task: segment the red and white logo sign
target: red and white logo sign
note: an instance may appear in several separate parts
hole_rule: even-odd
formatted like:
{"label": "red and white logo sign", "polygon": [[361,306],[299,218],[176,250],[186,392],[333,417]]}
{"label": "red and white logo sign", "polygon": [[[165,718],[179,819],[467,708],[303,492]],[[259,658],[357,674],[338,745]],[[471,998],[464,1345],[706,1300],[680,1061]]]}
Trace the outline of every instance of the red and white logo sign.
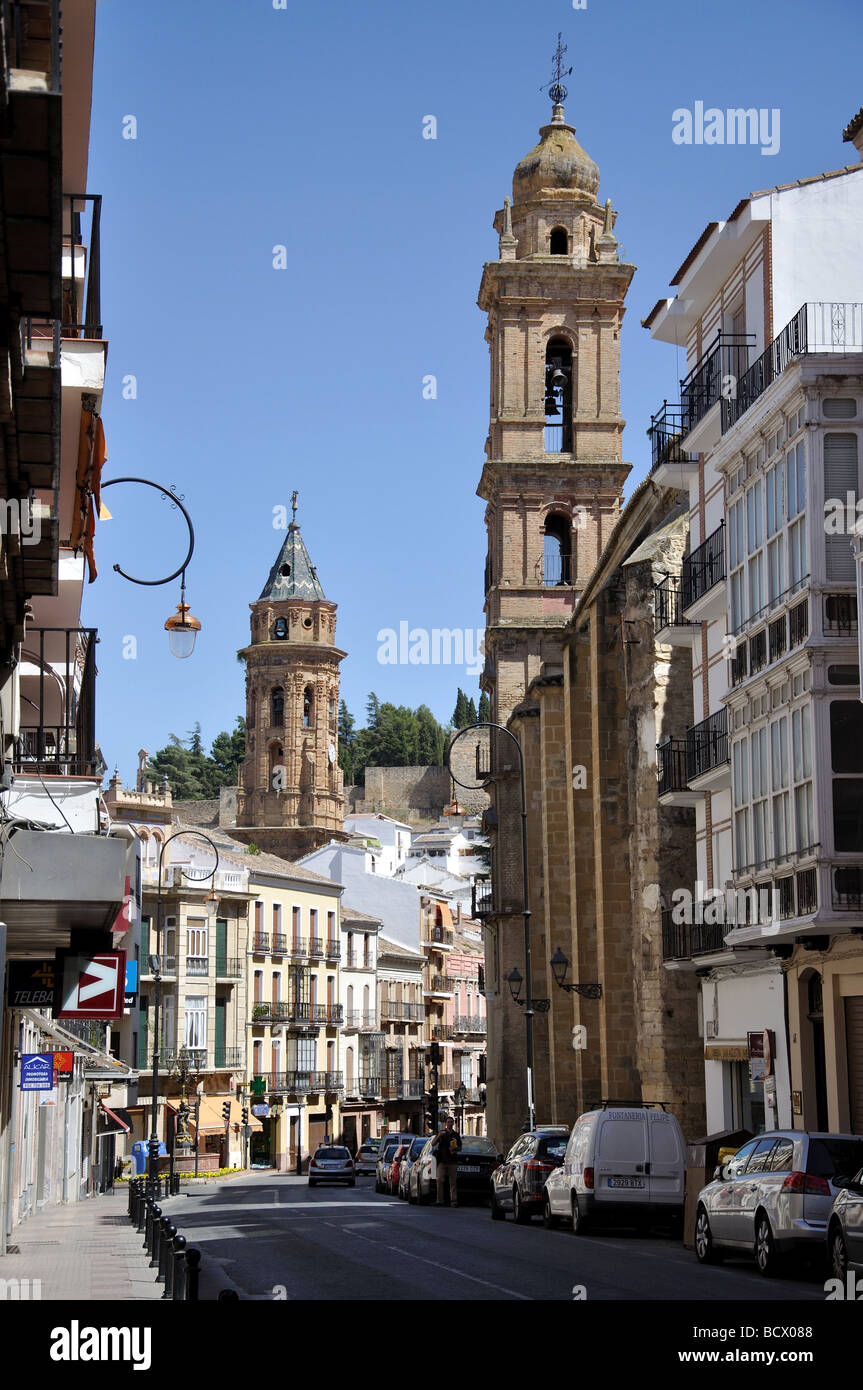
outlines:
{"label": "red and white logo sign", "polygon": [[124,1014],[124,998],[126,953],[122,950],[83,955],[70,952],[57,952],[58,960],[61,966],[59,995],[60,1005],[54,1016],[59,1018],[100,1019],[122,1018]]}

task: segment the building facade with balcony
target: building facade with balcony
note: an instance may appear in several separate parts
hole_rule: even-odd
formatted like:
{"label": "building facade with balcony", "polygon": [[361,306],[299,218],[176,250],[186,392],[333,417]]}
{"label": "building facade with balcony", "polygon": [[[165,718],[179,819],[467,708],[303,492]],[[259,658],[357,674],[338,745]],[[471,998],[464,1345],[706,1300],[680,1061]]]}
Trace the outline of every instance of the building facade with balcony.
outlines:
{"label": "building facade with balcony", "polygon": [[248,857],[252,901],[247,960],[247,1091],[252,1106],[261,1106],[262,1132],[251,1146],[250,1161],[285,1171],[306,1170],[309,1156],[326,1137],[340,1134],[344,1076],[341,1063],[344,1016],[340,977],[344,938],[340,922],[340,885],[270,854],[258,854]]}
{"label": "building facade with balcony", "polygon": [[[711,224],[675,274],[675,297],[659,301],[645,322],[655,338],[686,348],[689,368],[678,403],[654,417],[653,481],[686,494],[689,514],[688,554],[656,598],[658,636],[691,651],[694,722],[677,742],[658,749],[663,803],[695,807],[697,841],[696,883],[680,886],[695,908],[688,919],[664,902],[667,968],[699,974],[709,1130],[784,1126],[863,1132],[863,901],[860,862],[863,851],[863,707],[860,703],[859,630],[851,519],[860,493],[863,440],[863,278],[857,240],[863,208],[863,164],[743,197],[726,221]],[[765,1033],[771,1062],[764,1078]]]}
{"label": "building facade with balcony", "polygon": [[383,1131],[399,1131],[420,1134],[425,1132],[423,1117],[423,1095],[426,1088],[426,1062],[425,1009],[423,990],[423,957],[420,951],[412,950],[381,935],[378,942],[378,1008],[380,1020],[380,1082],[384,1116]]}
{"label": "building facade with balcony", "polygon": [[[453,985],[453,998],[444,1007],[444,1029],[448,1035],[441,1042],[450,1049],[451,1065],[442,1067],[443,1073],[452,1072],[453,1084],[452,1097],[447,1097],[449,1109],[462,1133],[484,1135],[485,1128],[487,1020],[485,990],[485,955],[480,924],[468,921],[451,927],[452,952],[448,953],[446,968]],[[445,903],[431,905],[436,920],[430,925],[431,951],[441,944],[437,939],[441,931],[446,934],[449,929],[437,922],[437,909],[446,907]]]}
{"label": "building facade with balcony", "polygon": [[380,919],[352,908],[343,903],[341,909],[342,957],[340,976],[341,998],[344,1008],[344,1027],[341,1033],[340,1067],[344,1075],[345,1090],[341,1108],[341,1140],[355,1153],[363,1140],[381,1134],[385,1121],[382,1088],[385,1076],[384,1041],[378,1001],[377,979]]}
{"label": "building facade with balcony", "polygon": [[[63,8],[54,0],[7,0],[0,15],[0,314],[0,495],[3,569],[0,611],[0,736],[4,775],[0,791],[7,841],[0,878],[0,919],[5,925],[5,960],[54,966],[57,949],[132,949],[139,898],[136,840],[126,828],[110,826],[100,809],[102,763],[95,732],[96,632],[80,621],[85,569],[95,577],[89,509],[105,456],[100,414],[107,348],[101,321],[99,273],[99,197],[86,192],[96,0]],[[97,1115],[82,1116],[82,1108],[100,1111],[97,1079],[68,1106],[39,1106],[39,1095],[17,1092],[16,1052],[68,1049],[93,1059],[94,1048],[65,1028],[52,1026],[47,1009],[18,1010],[4,1001],[0,1034],[0,1185],[9,1194],[12,1225],[40,1203],[70,1200],[98,1191],[104,1177],[102,1125]],[[134,1059],[126,1056],[119,1070],[134,1085]],[[117,1066],[106,1056],[106,1075],[117,1075]],[[78,1057],[74,1075],[83,1076],[86,1064]]]}

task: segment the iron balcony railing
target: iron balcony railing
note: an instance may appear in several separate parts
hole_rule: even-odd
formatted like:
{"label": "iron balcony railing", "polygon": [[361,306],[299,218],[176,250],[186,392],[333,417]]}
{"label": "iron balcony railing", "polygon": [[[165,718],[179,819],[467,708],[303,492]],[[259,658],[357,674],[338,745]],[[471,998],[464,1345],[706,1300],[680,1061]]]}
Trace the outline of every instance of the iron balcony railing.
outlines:
{"label": "iron balcony railing", "polygon": [[863,352],[863,302],[805,302],[760,356],[747,370],[737,374],[734,392],[723,395],[721,418],[722,433],[727,432],[795,358],[809,354],[832,353],[844,354]]}
{"label": "iron balcony railing", "polygon": [[727,718],[727,711],[724,707],[698,724],[687,730],[687,741],[690,751],[690,781],[729,761],[729,752]]}
{"label": "iron balcony railing", "polygon": [[655,606],[655,628],[657,632],[668,627],[693,626],[682,615],[681,577],[677,575],[667,575],[661,583],[654,586]]}
{"label": "iron balcony railing", "polygon": [[672,919],[673,908],[666,908],[661,910],[662,952],[663,960],[681,960],[726,949],[724,937],[730,929],[729,923],[706,924],[675,923]]}
{"label": "iron balcony railing", "polygon": [[789,644],[792,649],[803,642],[808,635],[809,627],[809,603],[808,598],[789,611]]}
{"label": "iron balcony railing", "polygon": [[689,778],[689,754],[687,740],[668,737],[657,745],[657,761],[658,795],[661,796],[671,792],[678,792],[686,790]]}
{"label": "iron balcony railing", "polygon": [[832,905],[834,910],[843,911],[863,912],[863,870],[858,866],[835,866],[832,875]]}
{"label": "iron balcony railing", "polygon": [[351,951],[346,953],[345,964],[347,968],[362,969],[373,969],[373,958],[365,956],[362,952]]}
{"label": "iron balcony railing", "polygon": [[206,957],[187,956],[185,963],[186,975],[190,977],[207,977],[209,974],[209,959]]}
{"label": "iron balcony railing", "polygon": [[697,462],[697,456],[686,452],[680,445],[685,434],[682,407],[678,405],[671,405],[666,401],[659,412],[651,417],[651,426],[647,432],[651,440],[652,470],[668,463],[680,463],[687,464]]}
{"label": "iron balcony railing", "polygon": [[471,917],[477,919],[494,914],[493,886],[490,881],[479,881],[472,884],[472,900]]}
{"label": "iron balcony railing", "polygon": [[427,988],[427,992],[440,993],[450,993],[454,992],[455,981],[452,977],[436,974],[429,977]]}
{"label": "iron balcony railing", "polygon": [[252,1018],[253,1022],[280,1021],[287,1021],[291,1015],[290,1011],[294,1007],[286,1001],[255,1001],[252,1006]]}
{"label": "iron balcony railing", "polygon": [[216,978],[239,978],[242,974],[242,962],[240,958],[236,957],[228,957],[216,956]]}
{"label": "iron balcony railing", "polygon": [[183,1047],[163,1049],[160,1053],[159,1064],[159,1070],[169,1070],[184,1058],[192,1070],[203,1071],[207,1070],[208,1054],[206,1048]]}
{"label": "iron balcony railing", "polygon": [[426,940],[426,944],[453,945],[453,932],[439,925],[434,925],[428,929],[429,934]]}
{"label": "iron balcony railing", "polygon": [[14,770],[18,775],[96,776],[97,755],[95,733],[96,630],[79,628],[28,628],[23,639],[18,667],[20,684],[21,722],[14,757]]}
{"label": "iron balcony railing", "polygon": [[456,1015],[454,1022],[454,1028],[456,1033],[485,1033],[487,1028],[486,1017],[479,1015]]}
{"label": "iron balcony railing", "polygon": [[734,382],[738,382],[747,370],[749,348],[751,335],[734,335],[720,331],[708,349],[685,379],[681,381],[681,416],[684,433],[689,433],[724,396]]}
{"label": "iron balcony railing", "polygon": [[374,1011],[367,1011],[351,1010],[345,1014],[345,1027],[350,1030],[371,1029],[376,1029],[376,1015]]}
{"label": "iron balcony railing", "polygon": [[306,940],[302,938],[296,938],[291,942],[290,949],[290,954],[295,957],[308,955],[308,946]]}
{"label": "iron balcony railing", "polygon": [[332,960],[336,960],[340,959],[341,951],[341,943],[337,940],[331,939],[327,941],[325,950],[326,958]]}
{"label": "iron balcony railing", "polygon": [[367,1096],[380,1096],[382,1087],[382,1078],[378,1075],[361,1076],[358,1080],[358,1086],[360,1094]]}
{"label": "iron balcony railing", "polygon": [[544,587],[561,586],[570,586],[573,582],[573,559],[572,555],[548,553],[543,556],[543,583]]}
{"label": "iron balcony railing", "polygon": [[683,559],[681,578],[682,608],[688,608],[712,588],[726,578],[725,559],[725,521],[700,545]]}
{"label": "iron balcony railing", "polygon": [[281,934],[273,934],[271,953],[275,955],[283,955],[288,953],[288,946],[287,937]]}
{"label": "iron balcony railing", "polygon": [[261,954],[265,954],[269,952],[270,948],[270,940],[269,933],[256,930],[253,935],[252,949],[254,953]]}
{"label": "iron balcony railing", "polygon": [[420,1021],[425,1017],[423,1005],[419,1004],[384,1000],[381,1004],[381,1018],[385,1021],[398,1021],[411,1022]]}
{"label": "iron balcony railing", "polygon": [[245,1058],[243,1048],[221,1046],[216,1045],[214,1056],[214,1067],[218,1069],[233,1070],[244,1066]]}
{"label": "iron balcony railing", "polygon": [[[71,258],[71,277],[63,281],[63,338],[101,340],[103,336],[101,312],[100,263],[100,229],[102,196],[94,194],[64,195],[64,245]],[[84,283],[80,304],[77,288],[79,279]],[[88,203],[90,205],[89,229],[86,225]]]}
{"label": "iron balcony railing", "polygon": [[432,1026],[432,1038],[436,1041],[448,1041],[452,1039],[454,1031],[452,1025],[446,1024],[437,1024]]}
{"label": "iron balcony railing", "polygon": [[856,595],[850,594],[835,593],[823,595],[824,611],[824,632],[833,635],[850,635],[857,631],[858,620],[857,601]]}
{"label": "iron balcony railing", "polygon": [[418,1078],[398,1078],[385,1081],[381,1094],[384,1100],[421,1098],[423,1094],[423,1081]]}
{"label": "iron balcony railing", "polygon": [[324,947],[323,940],[318,937],[311,937],[309,943],[309,955],[313,957],[323,957],[324,953]]}
{"label": "iron balcony railing", "polygon": [[455,1075],[452,1073],[443,1073],[438,1075],[438,1089],[439,1093],[445,1091],[453,1091],[455,1084]]}

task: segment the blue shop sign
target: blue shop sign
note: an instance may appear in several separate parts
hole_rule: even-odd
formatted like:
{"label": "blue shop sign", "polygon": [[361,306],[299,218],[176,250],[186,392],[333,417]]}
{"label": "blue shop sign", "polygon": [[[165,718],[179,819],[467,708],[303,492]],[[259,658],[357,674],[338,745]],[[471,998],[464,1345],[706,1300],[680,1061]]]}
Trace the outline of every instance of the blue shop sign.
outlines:
{"label": "blue shop sign", "polygon": [[21,1071],[19,1087],[22,1091],[31,1091],[52,1090],[54,1086],[54,1075],[53,1054],[21,1054]]}

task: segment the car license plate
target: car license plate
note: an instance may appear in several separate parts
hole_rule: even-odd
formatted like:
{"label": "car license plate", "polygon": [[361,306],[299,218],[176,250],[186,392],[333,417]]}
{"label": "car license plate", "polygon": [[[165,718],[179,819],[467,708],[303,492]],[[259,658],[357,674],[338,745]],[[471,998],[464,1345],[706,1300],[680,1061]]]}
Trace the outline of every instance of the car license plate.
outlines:
{"label": "car license plate", "polygon": [[639,1178],[620,1177],[615,1178],[611,1177],[607,1181],[608,1188],[642,1189],[646,1186],[643,1179]]}
{"label": "car license plate", "polygon": [[462,1165],[460,1164],[456,1166],[459,1173],[479,1173],[482,1171],[481,1167],[472,1165]]}

